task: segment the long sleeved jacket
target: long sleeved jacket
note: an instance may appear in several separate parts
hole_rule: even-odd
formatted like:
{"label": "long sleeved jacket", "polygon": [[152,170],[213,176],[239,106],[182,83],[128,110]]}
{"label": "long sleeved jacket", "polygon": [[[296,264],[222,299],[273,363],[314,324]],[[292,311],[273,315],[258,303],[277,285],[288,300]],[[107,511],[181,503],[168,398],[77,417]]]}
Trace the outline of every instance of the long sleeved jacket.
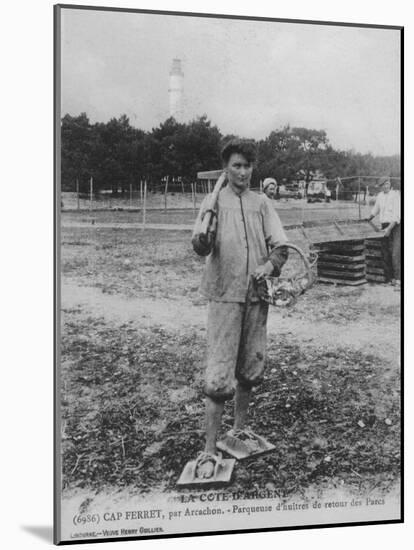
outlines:
{"label": "long sleeved jacket", "polygon": [[[209,197],[204,198],[194,228],[192,242],[194,250],[200,255],[207,256],[200,291],[206,298],[216,301],[245,303],[250,278],[258,266],[270,261],[274,267],[274,275],[278,276],[288,256],[287,247],[273,248],[288,241],[279,218],[268,198],[264,195],[260,195],[248,189],[237,195],[229,185],[219,192],[216,208],[217,218],[217,229],[214,241],[210,246],[206,246],[199,238],[202,220],[209,203]],[[258,301],[257,295],[249,295],[250,301]]]}
{"label": "long sleeved jacket", "polygon": [[388,193],[380,192],[377,197],[375,204],[371,213],[373,217],[379,214],[380,223],[393,223],[400,224],[400,193],[396,190],[391,189]]}

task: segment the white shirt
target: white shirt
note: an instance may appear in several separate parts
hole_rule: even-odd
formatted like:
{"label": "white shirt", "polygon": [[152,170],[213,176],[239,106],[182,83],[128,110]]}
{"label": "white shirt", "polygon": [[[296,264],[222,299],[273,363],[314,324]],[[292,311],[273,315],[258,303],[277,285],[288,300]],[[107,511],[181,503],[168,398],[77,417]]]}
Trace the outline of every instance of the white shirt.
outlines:
{"label": "white shirt", "polygon": [[379,214],[380,223],[400,223],[400,192],[396,190],[390,189],[389,193],[380,192],[377,197],[376,201],[371,213],[374,217]]}

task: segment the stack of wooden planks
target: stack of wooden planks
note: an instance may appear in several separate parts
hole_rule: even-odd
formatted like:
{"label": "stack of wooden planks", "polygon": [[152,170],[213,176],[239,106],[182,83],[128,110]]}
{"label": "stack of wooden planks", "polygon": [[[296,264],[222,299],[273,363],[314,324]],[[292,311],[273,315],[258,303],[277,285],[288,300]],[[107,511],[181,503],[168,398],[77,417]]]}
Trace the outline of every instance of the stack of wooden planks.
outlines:
{"label": "stack of wooden planks", "polygon": [[321,282],[342,284],[355,286],[366,283],[365,245],[363,240],[351,240],[347,241],[343,241],[319,243],[316,247],[318,251],[318,261],[317,265],[318,279]]}
{"label": "stack of wooden planks", "polygon": [[384,267],[384,263],[382,249],[382,239],[366,239],[365,243],[366,271],[366,277],[367,281],[372,282],[386,282]]}
{"label": "stack of wooden planks", "polygon": [[383,235],[379,228],[366,220],[337,220],[339,221],[305,222],[299,224],[285,227],[289,241],[293,242],[307,252],[313,247],[318,253],[317,272],[319,282],[347,285],[360,285],[367,282],[378,283],[385,282],[384,267],[381,244]]}

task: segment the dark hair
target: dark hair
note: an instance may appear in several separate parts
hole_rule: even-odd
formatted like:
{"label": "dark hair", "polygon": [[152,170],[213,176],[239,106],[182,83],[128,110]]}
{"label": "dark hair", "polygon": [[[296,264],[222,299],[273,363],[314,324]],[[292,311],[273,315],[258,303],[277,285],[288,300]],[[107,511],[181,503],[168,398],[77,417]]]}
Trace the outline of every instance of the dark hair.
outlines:
{"label": "dark hair", "polygon": [[221,157],[224,164],[227,164],[232,154],[239,154],[243,156],[249,163],[254,163],[256,156],[256,148],[254,142],[250,140],[244,139],[234,138],[227,142],[223,147],[221,151]]}

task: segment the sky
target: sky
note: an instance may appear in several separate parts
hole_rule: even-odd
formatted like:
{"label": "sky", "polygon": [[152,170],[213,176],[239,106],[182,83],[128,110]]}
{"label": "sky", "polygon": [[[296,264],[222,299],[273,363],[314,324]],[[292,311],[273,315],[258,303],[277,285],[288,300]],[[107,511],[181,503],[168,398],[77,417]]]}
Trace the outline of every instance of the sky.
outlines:
{"label": "sky", "polygon": [[85,111],[92,122],[105,122],[126,113],[133,126],[146,130],[156,127],[169,116],[168,89],[172,58],[181,58],[184,75],[184,99],[185,121],[205,114],[224,133],[259,139],[264,138],[272,131],[288,124],[326,131],[332,145],[337,148],[379,155],[400,153],[400,35],[398,30],[194,17],[71,9],[62,9],[61,76],[61,113],[75,116]]}

